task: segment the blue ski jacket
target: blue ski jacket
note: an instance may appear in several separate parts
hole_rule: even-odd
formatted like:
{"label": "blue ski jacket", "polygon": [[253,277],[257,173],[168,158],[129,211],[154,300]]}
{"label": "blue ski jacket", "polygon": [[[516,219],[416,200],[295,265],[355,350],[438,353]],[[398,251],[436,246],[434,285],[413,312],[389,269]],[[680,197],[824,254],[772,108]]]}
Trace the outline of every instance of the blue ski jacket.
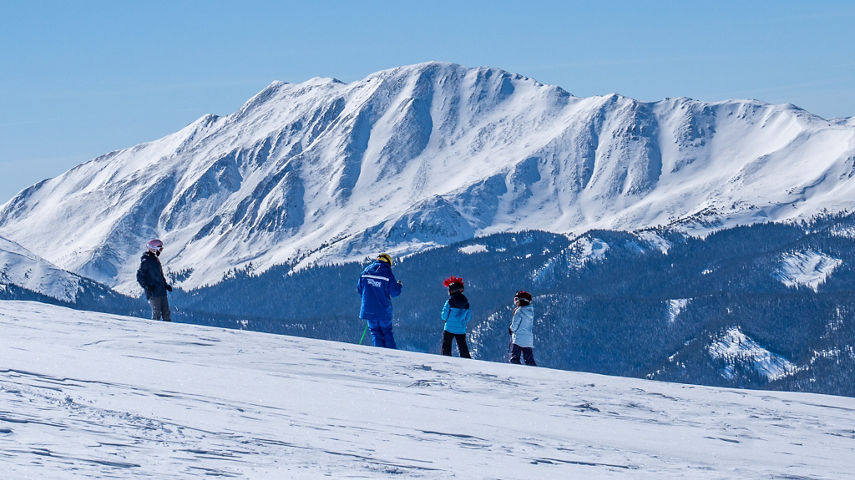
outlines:
{"label": "blue ski jacket", "polygon": [[444,330],[454,334],[465,334],[467,325],[471,318],[471,313],[468,300],[461,292],[454,292],[445,303],[441,312],[441,319],[445,321]]}
{"label": "blue ski jacket", "polygon": [[391,298],[400,295],[402,288],[395,278],[390,266],[386,262],[376,261],[364,269],[357,284],[357,291],[362,297],[360,313],[360,318],[366,320],[392,320],[392,313]]}
{"label": "blue ski jacket", "polygon": [[513,333],[512,340],[513,344],[523,347],[533,348],[533,332],[534,316],[533,309],[531,305],[517,307],[514,311],[510,328]]}

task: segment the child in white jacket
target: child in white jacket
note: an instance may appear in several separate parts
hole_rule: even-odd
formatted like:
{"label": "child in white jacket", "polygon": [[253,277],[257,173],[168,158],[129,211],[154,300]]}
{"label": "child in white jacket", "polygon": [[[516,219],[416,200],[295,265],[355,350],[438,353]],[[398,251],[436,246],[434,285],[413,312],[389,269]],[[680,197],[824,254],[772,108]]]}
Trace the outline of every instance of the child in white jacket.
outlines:
{"label": "child in white jacket", "polygon": [[522,355],[526,365],[536,366],[533,354],[533,311],[531,305],[532,298],[531,294],[525,291],[519,291],[515,293],[514,301],[515,307],[511,324],[509,327],[509,332],[512,336],[513,348],[511,354],[510,363],[521,364],[520,357]]}

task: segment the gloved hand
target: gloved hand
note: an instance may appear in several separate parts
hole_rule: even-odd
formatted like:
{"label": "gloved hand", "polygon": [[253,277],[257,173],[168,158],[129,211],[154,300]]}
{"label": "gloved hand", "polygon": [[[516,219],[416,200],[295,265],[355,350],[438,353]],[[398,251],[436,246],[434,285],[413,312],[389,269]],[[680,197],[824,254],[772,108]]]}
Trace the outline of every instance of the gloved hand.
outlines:
{"label": "gloved hand", "polygon": [[508,329],[509,335],[513,335],[514,333],[514,332],[509,326]]}
{"label": "gloved hand", "polygon": [[171,285],[167,284],[166,286],[166,290],[169,292],[172,292],[173,289]]}
{"label": "gloved hand", "polygon": [[397,283],[398,285],[402,287],[403,286],[402,281],[398,280]]}

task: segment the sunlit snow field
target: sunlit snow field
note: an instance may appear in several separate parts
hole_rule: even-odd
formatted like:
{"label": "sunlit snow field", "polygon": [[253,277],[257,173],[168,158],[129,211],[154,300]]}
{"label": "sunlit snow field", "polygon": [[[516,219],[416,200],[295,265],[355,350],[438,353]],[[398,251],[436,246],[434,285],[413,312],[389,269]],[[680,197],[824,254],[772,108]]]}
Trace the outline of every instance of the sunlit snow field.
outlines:
{"label": "sunlit snow field", "polygon": [[402,478],[523,479],[556,478],[680,478],[684,479],[761,478],[843,479],[855,472],[855,398],[711,388],[492,363],[250,332],[165,323],[72,310],[35,303],[0,301],[0,470],[3,479],[134,478]]}

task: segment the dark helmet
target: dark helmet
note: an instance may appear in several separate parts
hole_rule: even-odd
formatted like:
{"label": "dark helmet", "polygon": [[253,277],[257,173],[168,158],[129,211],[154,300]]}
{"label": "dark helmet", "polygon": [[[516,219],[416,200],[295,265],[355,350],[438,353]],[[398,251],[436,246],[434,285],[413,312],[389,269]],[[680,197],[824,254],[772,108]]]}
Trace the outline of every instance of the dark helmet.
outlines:
{"label": "dark helmet", "polygon": [[526,305],[530,304],[532,300],[532,296],[529,292],[522,290],[515,292],[514,301],[518,301],[522,305]]}

